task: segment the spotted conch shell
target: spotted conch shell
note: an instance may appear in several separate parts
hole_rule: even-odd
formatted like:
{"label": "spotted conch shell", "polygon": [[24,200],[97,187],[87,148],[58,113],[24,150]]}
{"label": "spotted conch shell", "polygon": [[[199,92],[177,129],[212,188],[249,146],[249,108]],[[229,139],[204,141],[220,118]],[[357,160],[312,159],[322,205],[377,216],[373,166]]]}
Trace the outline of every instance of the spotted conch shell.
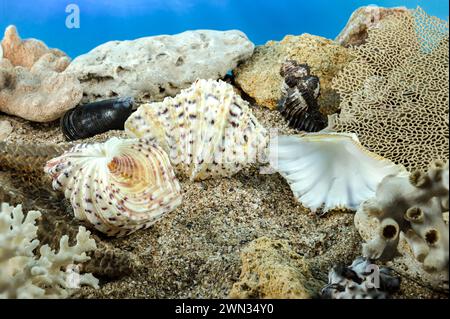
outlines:
{"label": "spotted conch shell", "polygon": [[296,198],[306,207],[314,211],[326,212],[332,209],[349,209],[356,210],[362,202],[374,196],[378,185],[387,175],[395,175],[408,174],[403,166],[397,165],[389,160],[367,150],[360,143],[356,135],[352,133],[310,133],[306,134],[287,136],[280,136],[271,140],[269,158],[271,166],[281,174],[287,181]]}
{"label": "spotted conch shell", "polygon": [[57,190],[62,190],[73,207],[75,218],[88,222],[101,232],[111,236],[120,237],[150,226],[167,213],[175,209],[181,202],[180,186],[177,180],[167,155],[160,147],[145,139],[124,139],[112,138],[104,143],[90,144],[79,144],[60,156],[47,162],[45,170],[53,179],[52,186]]}
{"label": "spotted conch shell", "polygon": [[159,145],[168,153],[172,164],[176,167],[177,171],[193,180],[202,180],[212,177],[227,177],[236,173],[249,163],[254,163],[261,160],[264,155],[268,145],[268,133],[252,114],[248,103],[235,93],[232,86],[222,81],[206,80],[198,80],[189,88],[184,90],[174,98],[168,97],[162,102],[142,105],[136,112],[129,117],[125,124],[125,130],[131,137],[147,137]]}

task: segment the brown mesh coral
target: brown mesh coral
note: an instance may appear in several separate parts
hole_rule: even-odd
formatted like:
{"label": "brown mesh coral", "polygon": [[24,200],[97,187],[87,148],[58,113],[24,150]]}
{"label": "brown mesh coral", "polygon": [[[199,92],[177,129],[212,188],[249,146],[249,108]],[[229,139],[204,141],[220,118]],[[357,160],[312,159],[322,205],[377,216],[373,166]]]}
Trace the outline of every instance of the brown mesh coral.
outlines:
{"label": "brown mesh coral", "polygon": [[379,28],[370,29],[368,38],[366,43],[354,49],[355,59],[332,81],[341,98],[341,114],[331,118],[330,127],[338,132],[351,132],[357,134],[362,144],[372,151],[403,165],[410,170],[421,169],[434,159],[448,159],[448,139],[449,75],[448,22],[429,16],[422,9],[418,8],[410,12],[399,12],[387,17]]}

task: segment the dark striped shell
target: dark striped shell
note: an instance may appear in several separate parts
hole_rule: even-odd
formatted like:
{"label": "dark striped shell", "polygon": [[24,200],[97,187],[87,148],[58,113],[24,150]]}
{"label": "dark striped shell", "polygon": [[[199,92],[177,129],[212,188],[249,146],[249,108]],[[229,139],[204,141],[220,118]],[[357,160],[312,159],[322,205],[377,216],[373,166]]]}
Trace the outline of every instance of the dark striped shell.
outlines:
{"label": "dark striped shell", "polygon": [[327,118],[319,110],[317,100],[320,93],[320,83],[319,78],[310,74],[310,67],[306,64],[298,64],[296,61],[288,60],[281,66],[280,75],[284,78],[282,90],[282,98],[279,103],[279,111],[288,122],[290,127],[303,131],[310,132],[316,132],[324,129],[327,125]]}

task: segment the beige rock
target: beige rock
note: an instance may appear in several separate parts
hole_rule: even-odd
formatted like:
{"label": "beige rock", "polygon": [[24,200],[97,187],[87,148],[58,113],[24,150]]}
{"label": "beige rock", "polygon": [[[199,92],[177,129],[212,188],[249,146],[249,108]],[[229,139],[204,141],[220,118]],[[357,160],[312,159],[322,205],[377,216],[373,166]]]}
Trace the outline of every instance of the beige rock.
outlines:
{"label": "beige rock", "polygon": [[292,59],[302,63],[307,63],[311,68],[311,73],[319,77],[321,86],[321,94],[319,98],[319,104],[323,113],[330,114],[334,113],[339,107],[339,98],[336,92],[331,88],[331,81],[335,75],[347,65],[351,61],[352,57],[349,50],[328,39],[308,34],[304,34],[299,36],[287,36],[280,42],[269,41],[266,45],[257,47],[253,56],[238,67],[234,72],[236,78],[236,82],[245,93],[255,100],[257,104],[273,109],[277,107],[278,101],[281,97],[282,78],[279,73],[282,62],[287,59]]}
{"label": "beige rock", "polygon": [[242,266],[242,271],[239,282],[235,283],[229,295],[230,298],[241,299],[257,298],[278,299],[310,299],[317,295],[323,285],[323,283],[314,278],[311,273],[307,264],[301,256],[294,252],[286,240],[274,240],[266,237],[262,237],[252,241],[241,254]]}
{"label": "beige rock", "polygon": [[346,47],[353,46],[357,46],[365,43],[368,36],[368,28],[378,28],[382,22],[387,16],[408,11],[407,7],[399,7],[389,8],[379,7],[375,5],[370,5],[359,8],[353,12],[346,25],[339,35],[336,37],[335,41]]}
{"label": "beige rock", "polygon": [[5,120],[1,120],[0,123],[0,141],[5,140],[11,133],[13,129],[11,124],[10,122]]}
{"label": "beige rock", "polygon": [[49,122],[58,118],[68,110],[77,105],[82,96],[82,89],[78,79],[74,76],[63,72],[70,63],[70,58],[58,50],[49,49],[40,41],[32,39],[21,41],[15,28],[11,26],[6,29],[5,36],[2,42],[3,52],[3,59],[0,59],[0,111],[12,115],[18,116],[31,121],[42,122]]}
{"label": "beige rock", "polygon": [[3,58],[9,59],[11,63],[16,66],[22,66],[29,69],[44,55],[48,53],[51,53],[58,57],[65,57],[64,62],[61,67],[66,68],[70,62],[70,60],[65,53],[57,49],[49,49],[41,40],[31,39],[22,40],[18,34],[16,27],[11,25],[12,26],[7,27],[1,45],[3,48]]}

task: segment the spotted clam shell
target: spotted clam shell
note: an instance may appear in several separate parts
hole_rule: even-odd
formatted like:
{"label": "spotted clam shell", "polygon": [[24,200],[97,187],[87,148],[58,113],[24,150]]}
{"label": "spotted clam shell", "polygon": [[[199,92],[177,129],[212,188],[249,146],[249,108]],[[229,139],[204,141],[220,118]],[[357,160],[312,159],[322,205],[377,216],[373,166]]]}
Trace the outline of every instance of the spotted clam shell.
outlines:
{"label": "spotted clam shell", "polygon": [[147,137],[159,145],[167,152],[172,163],[177,169],[177,171],[193,180],[202,180],[213,177],[227,177],[236,173],[248,164],[260,161],[268,144],[268,136],[267,132],[252,114],[248,103],[235,93],[232,86],[222,81],[206,80],[198,80],[192,86],[173,98],[169,97],[162,102],[142,105],[136,112],[129,117],[125,124],[125,130],[131,137]]}
{"label": "spotted clam shell", "polygon": [[101,232],[111,236],[121,237],[137,230],[149,227],[167,213],[175,209],[181,202],[180,186],[176,178],[166,153],[158,146],[145,139],[123,139],[113,138],[104,143],[90,144],[79,144],[59,157],[51,160],[45,165],[45,172],[52,177],[54,189],[63,191],[66,198],[70,200],[76,218],[88,222]]}

